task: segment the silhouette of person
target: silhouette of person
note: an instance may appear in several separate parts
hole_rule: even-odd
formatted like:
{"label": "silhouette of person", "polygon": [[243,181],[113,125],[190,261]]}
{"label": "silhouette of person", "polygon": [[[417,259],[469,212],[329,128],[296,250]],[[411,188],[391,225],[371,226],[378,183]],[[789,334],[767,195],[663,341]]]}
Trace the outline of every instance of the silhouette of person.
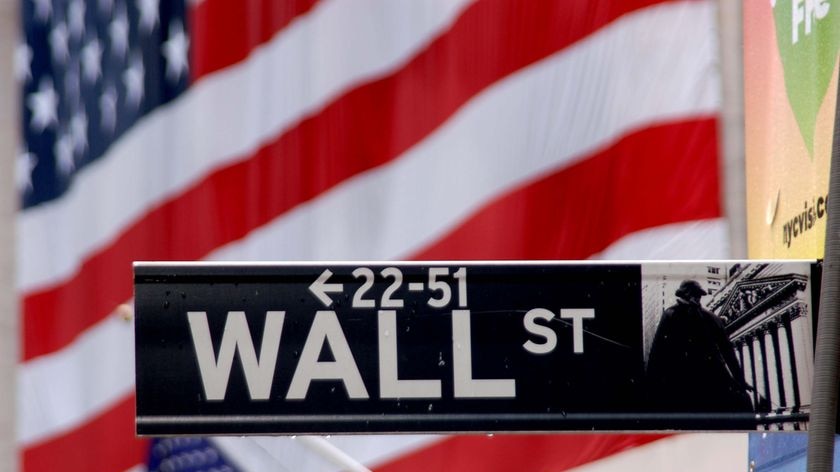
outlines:
{"label": "silhouette of person", "polygon": [[695,280],[684,280],[676,291],[677,303],[665,310],[659,323],[651,348],[647,365],[647,383],[653,408],[658,411],[681,412],[752,412],[753,408],[745,381],[732,344],[725,332],[722,321],[718,317],[701,306],[700,298],[708,293]]}

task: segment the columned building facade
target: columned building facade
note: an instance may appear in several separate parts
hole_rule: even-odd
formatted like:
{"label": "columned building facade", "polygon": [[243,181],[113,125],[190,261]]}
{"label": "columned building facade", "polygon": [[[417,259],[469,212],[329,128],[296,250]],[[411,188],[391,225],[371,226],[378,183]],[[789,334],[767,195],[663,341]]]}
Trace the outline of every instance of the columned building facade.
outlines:
{"label": "columned building facade", "polygon": [[811,289],[806,269],[801,273],[782,272],[783,268],[790,268],[780,264],[762,263],[758,264],[736,264],[727,268],[727,279],[723,287],[714,293],[708,307],[722,319],[727,333],[735,346],[745,380],[752,389],[751,395],[757,412],[763,414],[758,429],[779,430],[804,430],[811,401],[811,384],[813,372]]}

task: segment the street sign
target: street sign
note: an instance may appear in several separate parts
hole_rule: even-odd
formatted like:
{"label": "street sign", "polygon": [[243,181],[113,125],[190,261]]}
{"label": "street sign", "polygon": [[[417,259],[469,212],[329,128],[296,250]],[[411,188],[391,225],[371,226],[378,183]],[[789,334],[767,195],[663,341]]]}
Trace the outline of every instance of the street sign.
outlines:
{"label": "street sign", "polygon": [[291,264],[135,263],[137,434],[261,434],[405,432],[455,432],[688,429],[693,430],[806,429],[812,370],[812,302],[820,265],[810,262],[725,261],[686,263],[565,263],[555,262],[305,263]]}

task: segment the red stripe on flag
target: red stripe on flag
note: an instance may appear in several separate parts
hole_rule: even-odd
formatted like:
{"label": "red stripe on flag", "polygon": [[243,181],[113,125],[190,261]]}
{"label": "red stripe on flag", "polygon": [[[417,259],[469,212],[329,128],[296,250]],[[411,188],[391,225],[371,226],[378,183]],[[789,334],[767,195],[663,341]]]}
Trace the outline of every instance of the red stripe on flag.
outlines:
{"label": "red stripe on flag", "polygon": [[191,61],[191,70],[193,82],[208,74],[243,60],[253,49],[266,42],[295,19],[311,10],[318,0],[205,0],[190,11]]}
{"label": "red stripe on flag", "polygon": [[[191,69],[194,81],[206,75],[243,60],[255,48],[268,41],[295,19],[311,11],[319,0],[288,0],[281,2],[269,0],[204,0],[190,12],[191,45]],[[630,0],[622,2],[600,2],[595,9],[591,0],[573,0],[564,2],[561,10],[555,7],[542,16],[542,24],[560,19],[570,28],[560,28],[551,34],[561,33],[579,37],[601,26],[630,11],[667,0]],[[529,5],[532,14],[544,9],[544,5]],[[526,18],[517,27],[527,26],[534,18]],[[513,14],[520,13],[517,2],[510,2],[510,8],[517,9]],[[505,21],[483,27],[495,26],[509,26]]]}
{"label": "red stripe on flag", "polygon": [[[73,278],[62,284],[26,295],[24,299],[24,361],[65,347],[84,330],[104,318],[132,295],[131,264],[132,260],[198,260],[220,246],[239,239],[256,228],[355,175],[392,160],[432,132],[468,100],[499,79],[553,53],[601,27],[622,14],[656,1],[642,0],[609,3],[595,11],[587,0],[569,3],[542,0],[524,9],[515,2],[495,0],[480,2],[468,10],[451,29],[396,73],[356,88],[255,153],[250,158],[217,171],[154,210],[120,234],[112,244],[90,255]],[[569,22],[564,28],[557,24],[557,18]]]}
{"label": "red stripe on flag", "polygon": [[521,471],[536,472],[562,471],[603,458],[630,448],[637,447],[667,437],[663,435],[618,434],[612,435],[585,435],[563,434],[559,435],[498,435],[493,437],[471,436],[460,436],[452,437],[373,469],[377,472],[425,472],[439,470],[454,470],[492,472]]}
{"label": "red stripe on flag", "polygon": [[148,440],[137,439],[134,431],[135,399],[134,395],[130,395],[108,410],[83,425],[64,434],[26,448],[22,456],[22,470],[27,472],[56,471],[60,470],[94,472],[110,472],[126,470],[138,464],[144,463],[148,459],[149,445]]}
{"label": "red stripe on flag", "polygon": [[601,251],[614,241],[633,232],[672,223],[719,217],[716,118],[708,118],[652,127],[627,136],[608,148],[567,168],[499,197],[467,219],[456,229],[416,255],[420,260],[476,259],[583,259]]}

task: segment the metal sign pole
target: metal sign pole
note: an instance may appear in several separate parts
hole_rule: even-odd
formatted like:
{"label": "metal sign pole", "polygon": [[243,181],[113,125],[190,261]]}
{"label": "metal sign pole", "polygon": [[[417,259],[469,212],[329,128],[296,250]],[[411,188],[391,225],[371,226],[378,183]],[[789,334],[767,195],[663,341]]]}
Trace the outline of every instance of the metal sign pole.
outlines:
{"label": "metal sign pole", "polygon": [[[816,343],[812,406],[809,430],[808,455],[808,472],[831,472],[833,468],[833,459],[835,435],[840,364],[840,213],[831,208],[828,214],[820,305]],[[840,202],[840,132],[840,106],[835,111],[834,136],[829,185],[829,202]]]}

